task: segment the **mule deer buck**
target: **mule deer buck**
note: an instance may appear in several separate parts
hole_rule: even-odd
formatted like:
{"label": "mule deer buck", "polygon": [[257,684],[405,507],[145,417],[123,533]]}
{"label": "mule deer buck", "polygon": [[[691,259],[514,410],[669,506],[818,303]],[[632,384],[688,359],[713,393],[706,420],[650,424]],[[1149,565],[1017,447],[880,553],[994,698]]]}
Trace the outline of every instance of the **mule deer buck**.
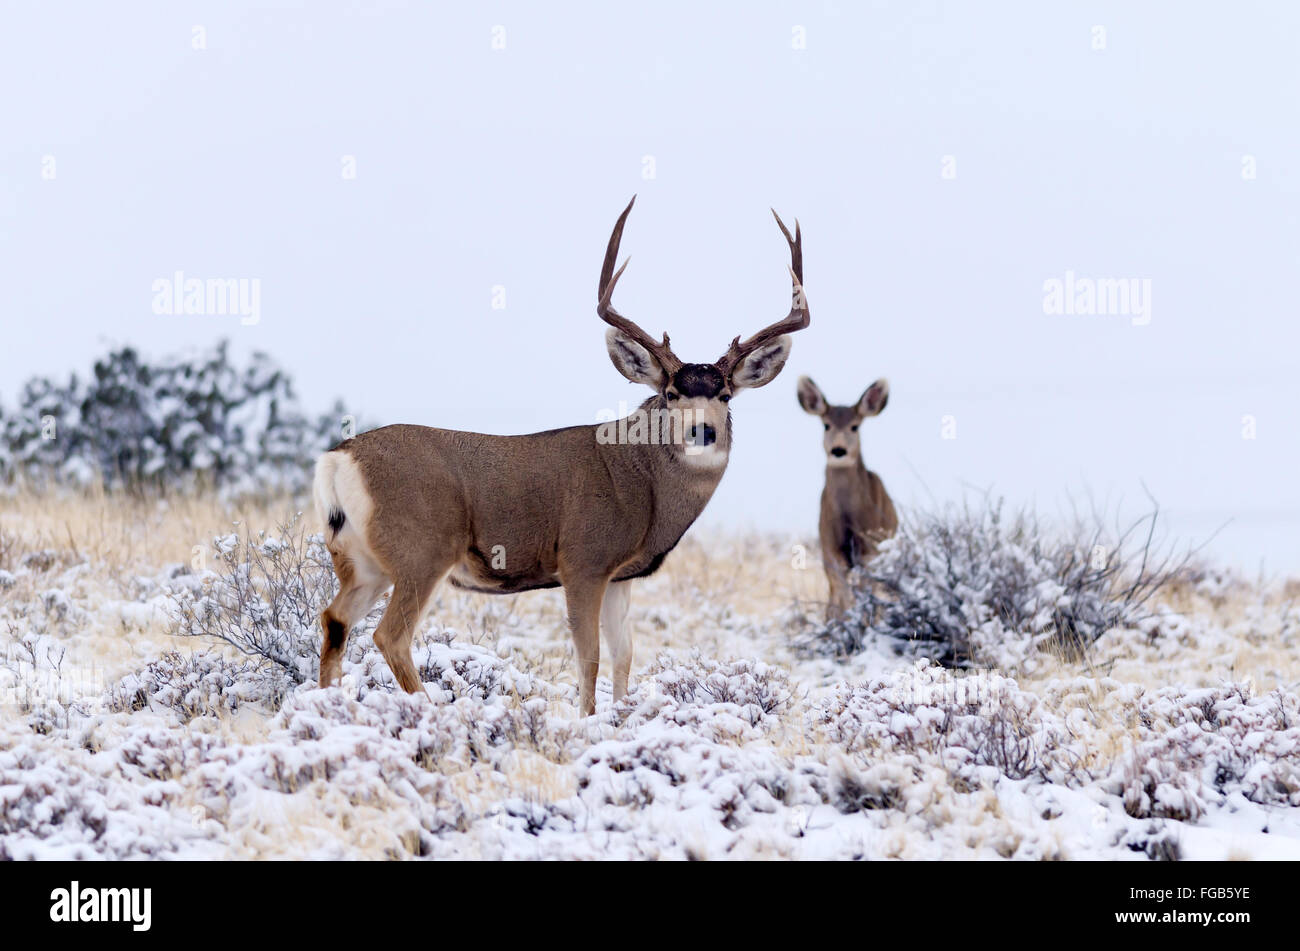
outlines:
{"label": "mule deer buck", "polygon": [[827,454],[826,479],[821,499],[819,531],[824,566],[829,584],[828,620],[842,614],[851,602],[850,571],[874,558],[879,543],[894,533],[899,524],[895,508],[878,475],[866,468],[862,460],[859,427],[864,419],[877,415],[885,408],[889,393],[887,379],[879,379],[866,390],[856,404],[845,406],[830,405],[814,382],[806,375],[798,380],[797,393],[800,406],[807,412],[820,418],[824,426],[823,446]]}
{"label": "mule deer buck", "polygon": [[507,594],[562,585],[578,663],[581,714],[594,713],[601,627],[612,656],[614,700],[626,694],[633,647],[626,626],[631,581],[653,574],[706,506],[724,473],[731,445],[730,399],[741,390],[766,385],[782,370],[792,346],[789,334],[810,325],[803,294],[801,238],[797,221],[794,237],[777,217],[790,252],[794,301],[788,315],[742,342],[738,335],[720,359],[706,364],[684,363],[672,351],[667,333],[659,342],[616,310],[610,300],[627,262],[614,271],[623,229],[635,197],[618,219],[607,246],[598,289],[597,313],[606,324],[607,353],[622,376],[653,388],[654,394],[622,421],[515,436],[487,435],[408,425],[388,426],[347,439],[318,460],[314,482],[315,507],[328,528],[327,543],[340,584],[339,593],[322,614],[321,686],[337,681],[348,633],[391,584],[393,593],[373,637],[400,686],[409,693],[423,690],[410,654],[412,638],[440,580],[477,592]]}

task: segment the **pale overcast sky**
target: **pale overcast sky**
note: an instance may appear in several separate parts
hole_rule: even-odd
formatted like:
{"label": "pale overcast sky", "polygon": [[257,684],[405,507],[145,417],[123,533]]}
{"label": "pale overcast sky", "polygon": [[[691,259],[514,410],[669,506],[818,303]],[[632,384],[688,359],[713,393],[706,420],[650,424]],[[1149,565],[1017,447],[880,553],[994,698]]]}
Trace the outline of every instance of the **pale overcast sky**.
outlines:
{"label": "pale overcast sky", "polygon": [[[767,207],[802,221],[812,326],[799,334],[782,377],[734,401],[736,447],[728,473],[701,523],[814,535],[823,466],[819,426],[795,404],[795,378],[809,373],[834,402],[851,402],[877,376],[891,379],[889,408],[863,427],[866,458],[903,506],[960,498],[970,485],[1058,514],[1074,497],[1140,509],[1150,488],[1178,536],[1200,541],[1231,519],[1210,550],[1240,568],[1299,571],[1297,282],[1300,278],[1300,7],[1282,3],[908,3],[547,5],[540,4],[4,3],[0,42],[0,281],[4,285],[0,399],[9,407],[26,376],[84,371],[106,347],[127,342],[156,355],[230,338],[237,350],[265,349],[291,370],[306,405],[323,409],[336,395],[368,418],[507,433],[595,421],[598,411],[644,397],[610,366],[594,304],[601,255],[616,214],[638,193],[623,245],[633,260],[618,289],[618,308],[655,334],[667,329],[683,359],[706,362],[788,309],[787,253]],[[152,283],[179,270],[192,277],[259,279],[261,318],[154,314]],[[1150,281],[1149,323],[1124,315],[1045,314],[1044,282],[1078,278]]]}

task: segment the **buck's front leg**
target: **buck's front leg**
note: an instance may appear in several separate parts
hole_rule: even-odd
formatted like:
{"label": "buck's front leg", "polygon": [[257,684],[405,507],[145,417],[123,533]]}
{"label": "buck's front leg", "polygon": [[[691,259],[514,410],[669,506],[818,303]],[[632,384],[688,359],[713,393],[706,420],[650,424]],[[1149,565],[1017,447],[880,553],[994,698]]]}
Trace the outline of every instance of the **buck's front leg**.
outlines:
{"label": "buck's front leg", "polygon": [[627,622],[631,590],[631,581],[609,583],[605,591],[601,611],[601,626],[610,651],[613,670],[613,699],[616,704],[626,695],[633,652],[631,634]]}
{"label": "buck's front leg", "polygon": [[589,716],[595,713],[595,687],[599,662],[599,625],[602,601],[607,585],[607,578],[567,578],[563,582],[565,592],[568,618],[577,658],[580,715]]}

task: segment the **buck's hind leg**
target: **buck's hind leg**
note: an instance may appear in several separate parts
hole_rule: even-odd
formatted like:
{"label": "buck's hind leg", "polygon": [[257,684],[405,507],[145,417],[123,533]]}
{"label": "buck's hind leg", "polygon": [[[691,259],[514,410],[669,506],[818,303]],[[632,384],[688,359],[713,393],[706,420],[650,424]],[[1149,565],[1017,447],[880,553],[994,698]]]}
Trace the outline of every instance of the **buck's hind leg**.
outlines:
{"label": "buck's hind leg", "polygon": [[320,686],[329,686],[337,682],[341,671],[342,659],[351,627],[366,616],[390,582],[378,567],[363,555],[351,556],[340,550],[330,550],[340,587],[337,595],[321,615],[323,638],[320,656]]}
{"label": "buck's hind leg", "polygon": [[412,659],[411,646],[414,634],[424,614],[436,585],[450,569],[450,565],[415,579],[399,578],[395,583],[391,598],[374,636],[374,640],[393,673],[400,687],[407,693],[422,693],[424,689]]}
{"label": "buck's hind leg", "polygon": [[600,622],[611,657],[613,672],[613,699],[615,704],[626,695],[633,650],[631,632],[627,623],[628,612],[630,604],[631,581],[609,583],[605,591],[601,609]]}
{"label": "buck's hind leg", "polygon": [[374,643],[380,650],[399,686],[409,694],[419,694],[424,688],[411,657],[411,642],[434,587],[433,582],[426,585],[410,582],[398,582],[393,587],[393,596],[374,633]]}

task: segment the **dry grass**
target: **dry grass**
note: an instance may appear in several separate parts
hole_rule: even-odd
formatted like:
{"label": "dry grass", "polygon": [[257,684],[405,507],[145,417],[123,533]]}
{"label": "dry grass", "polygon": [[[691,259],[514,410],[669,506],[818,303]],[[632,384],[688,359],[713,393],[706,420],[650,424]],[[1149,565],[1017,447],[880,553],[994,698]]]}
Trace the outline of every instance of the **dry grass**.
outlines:
{"label": "dry grass", "polygon": [[294,510],[287,501],[251,501],[234,505],[222,501],[212,494],[139,495],[99,490],[50,494],[24,492],[4,497],[0,509],[0,535],[11,539],[0,543],[0,558],[14,559],[16,551],[54,550],[69,558],[104,562],[125,569],[153,571],[168,563],[190,563],[196,546],[207,545],[215,535],[227,534],[235,524],[269,530]]}
{"label": "dry grass", "polygon": [[[210,563],[211,539],[237,531],[244,536],[274,530],[300,510],[289,499],[228,503],[211,494],[145,496],[99,491],[53,495],[22,493],[4,498],[0,511],[0,570],[13,570],[26,560],[55,570],[87,562],[92,568],[90,581],[119,597],[127,596],[131,574],[153,575],[169,564],[190,565],[200,551]],[[707,533],[690,531],[657,575],[638,584],[633,601],[638,656],[645,659],[660,649],[698,648],[717,654],[740,617],[766,624],[780,616],[787,622],[817,622],[825,606],[826,584],[812,538]],[[1266,590],[1240,583],[1212,596],[1183,583],[1162,594],[1167,610],[1241,630],[1229,650],[1203,643],[1196,630],[1174,632],[1181,649],[1170,656],[1167,636],[1158,650],[1127,639],[1102,639],[1084,659],[1062,654],[1047,670],[1027,679],[1027,686],[1082,672],[1155,687],[1176,683],[1209,684],[1251,677],[1260,689],[1300,685],[1300,580],[1292,579]],[[541,627],[556,632],[549,644],[518,643],[525,660],[544,676],[564,678],[570,664],[562,593],[553,590],[503,597],[462,592],[443,585],[431,606],[430,617],[477,643],[495,643],[523,627]],[[661,606],[689,607],[715,624],[682,624]],[[126,634],[146,636],[151,646],[175,646],[163,624]],[[321,530],[310,508],[302,514],[307,531]],[[794,631],[776,637],[792,639]]]}

